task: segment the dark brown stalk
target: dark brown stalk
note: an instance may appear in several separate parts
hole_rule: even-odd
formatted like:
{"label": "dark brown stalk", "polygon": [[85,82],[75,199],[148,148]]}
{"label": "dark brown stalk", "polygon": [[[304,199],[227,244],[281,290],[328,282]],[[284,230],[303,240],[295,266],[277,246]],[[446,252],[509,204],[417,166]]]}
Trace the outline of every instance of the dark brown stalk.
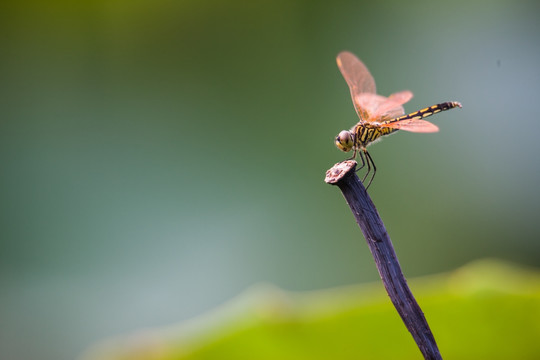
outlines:
{"label": "dark brown stalk", "polygon": [[342,192],[355,218],[363,233],[375,261],[379,273],[388,294],[391,300],[423,355],[425,359],[442,359],[433,335],[422,311],[411,292],[404,277],[390,238],[378,213],[371,199],[354,171],[357,165],[356,161],[349,160],[337,164],[327,171],[325,182],[333,185],[337,185]]}

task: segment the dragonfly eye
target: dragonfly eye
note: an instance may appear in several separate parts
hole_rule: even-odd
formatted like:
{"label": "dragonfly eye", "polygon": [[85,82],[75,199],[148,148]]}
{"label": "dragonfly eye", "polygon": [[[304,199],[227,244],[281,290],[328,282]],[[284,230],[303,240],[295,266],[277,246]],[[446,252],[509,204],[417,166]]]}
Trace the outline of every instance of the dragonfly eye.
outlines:
{"label": "dragonfly eye", "polygon": [[350,131],[344,130],[339,133],[335,139],[335,143],[336,145],[341,151],[348,152],[352,150],[354,143],[353,139],[353,135]]}

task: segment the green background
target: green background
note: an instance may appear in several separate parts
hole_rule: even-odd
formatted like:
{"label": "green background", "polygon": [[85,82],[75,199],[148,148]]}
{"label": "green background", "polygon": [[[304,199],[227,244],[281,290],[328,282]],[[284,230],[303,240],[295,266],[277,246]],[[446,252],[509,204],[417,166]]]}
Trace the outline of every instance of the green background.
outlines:
{"label": "green background", "polygon": [[494,257],[530,266],[540,266],[540,159],[538,104],[540,93],[540,7],[536,1],[284,1],[10,1],[0,4],[0,350],[4,359],[70,359],[98,340],[143,328],[172,324],[199,315],[230,299],[254,283],[267,282],[289,290],[314,290],[377,280],[378,275],[366,245],[339,191],[323,182],[325,170],[348,156],[334,148],[333,136],[357,122],[346,84],[337,68],[334,57],[343,49],[356,53],[370,69],[383,96],[407,88],[416,95],[405,107],[408,112],[443,101],[462,101],[463,107],[431,118],[442,130],[435,134],[398,133],[369,149],[379,169],[370,193],[389,231],[407,278],[450,270],[476,259]]}

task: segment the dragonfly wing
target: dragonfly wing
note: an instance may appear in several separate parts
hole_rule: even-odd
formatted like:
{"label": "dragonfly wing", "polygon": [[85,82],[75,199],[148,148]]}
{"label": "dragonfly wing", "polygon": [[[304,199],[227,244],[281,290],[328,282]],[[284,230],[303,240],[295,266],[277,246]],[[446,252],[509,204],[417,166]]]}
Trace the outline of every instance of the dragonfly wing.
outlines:
{"label": "dragonfly wing", "polygon": [[385,127],[413,132],[422,133],[427,133],[436,132],[440,129],[435,125],[429,122],[424,120],[414,119],[407,119],[405,120],[397,121],[393,122],[381,123],[380,126]]}
{"label": "dragonfly wing", "polygon": [[400,105],[402,105],[406,103],[411,100],[413,96],[412,92],[408,90],[404,90],[390,95],[389,99],[396,103]]}
{"label": "dragonfly wing", "polygon": [[344,78],[348,84],[352,94],[356,95],[357,94],[366,92],[369,93],[376,93],[376,87],[374,79],[365,65],[352,53],[345,51],[338,54],[337,61],[338,66]]}
{"label": "dragonfly wing", "polygon": [[367,93],[372,94],[376,94],[376,87],[374,79],[365,65],[352,53],[344,51],[338,54],[336,61],[339,68],[343,76],[349,87],[352,99],[359,117],[366,121],[365,114],[366,112],[362,105],[355,100],[361,94]]}
{"label": "dragonfly wing", "polygon": [[378,116],[380,107],[387,103],[389,100],[385,97],[380,95],[369,93],[362,93],[352,98],[358,113],[362,120],[367,121],[365,122],[379,121],[382,119]]}
{"label": "dragonfly wing", "polygon": [[402,105],[409,101],[413,96],[413,92],[406,90],[390,95],[384,102],[380,103],[375,111],[372,115],[373,119],[377,120],[384,119],[390,119],[398,117],[404,114],[404,110]]}

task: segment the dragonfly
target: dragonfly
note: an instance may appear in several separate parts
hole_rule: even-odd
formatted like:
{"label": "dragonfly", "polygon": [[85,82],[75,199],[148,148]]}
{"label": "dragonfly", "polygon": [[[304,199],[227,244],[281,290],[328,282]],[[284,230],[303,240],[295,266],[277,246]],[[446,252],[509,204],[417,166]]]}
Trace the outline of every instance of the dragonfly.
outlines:
{"label": "dragonfly", "polygon": [[360,119],[358,123],[349,130],[343,130],[334,138],[337,148],[345,152],[353,150],[352,161],[358,154],[362,163],[358,170],[367,166],[367,171],[362,180],[363,184],[373,169],[373,172],[366,189],[371,185],[376,172],[376,167],[371,156],[367,150],[367,146],[374,143],[382,138],[399,130],[421,133],[430,133],[439,131],[437,126],[423,119],[439,112],[462,106],[459,102],[443,102],[406,115],[403,106],[413,97],[413,93],[407,90],[398,92],[386,97],[376,94],[376,87],[374,79],[363,62],[350,52],[345,51],[338,54],[337,59],[337,64],[350,89],[352,100],[357,114]]}

